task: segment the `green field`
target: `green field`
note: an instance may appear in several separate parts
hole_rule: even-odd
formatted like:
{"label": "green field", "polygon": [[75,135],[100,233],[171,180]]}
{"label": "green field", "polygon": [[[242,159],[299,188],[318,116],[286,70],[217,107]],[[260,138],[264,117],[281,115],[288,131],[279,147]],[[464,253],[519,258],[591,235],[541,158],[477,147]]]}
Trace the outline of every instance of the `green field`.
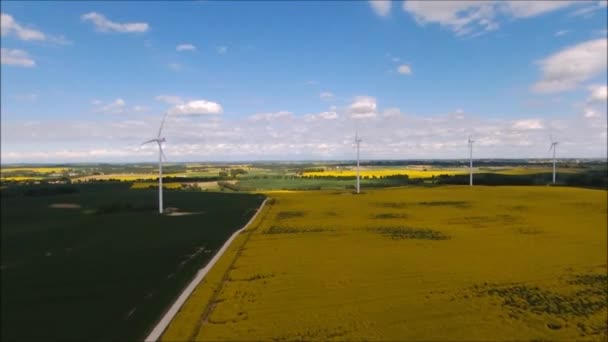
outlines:
{"label": "green field", "polygon": [[143,339],[168,307],[200,268],[208,261],[231,234],[245,224],[263,200],[263,195],[165,191],[165,205],[191,215],[175,216],[157,214],[157,192],[153,190],[129,190],[129,183],[56,186],[9,186],[2,189],[1,215],[2,340],[128,340]]}

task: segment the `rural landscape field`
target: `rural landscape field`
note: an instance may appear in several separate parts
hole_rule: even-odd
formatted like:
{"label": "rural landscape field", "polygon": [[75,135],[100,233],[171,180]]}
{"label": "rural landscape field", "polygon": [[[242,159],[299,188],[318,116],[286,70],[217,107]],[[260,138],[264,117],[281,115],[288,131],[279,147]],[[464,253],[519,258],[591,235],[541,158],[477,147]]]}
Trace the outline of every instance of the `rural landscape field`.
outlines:
{"label": "rural landscape field", "polygon": [[456,187],[372,190],[359,196],[343,191],[269,193],[274,200],[257,224],[232,246],[233,250],[199,287],[163,336],[164,340],[541,340],[606,340],[607,306],[606,191],[599,190],[535,187]]}
{"label": "rural landscape field", "polygon": [[0,26],[0,342],[111,341],[177,342],[204,341],[391,341],[608,341],[608,0],[534,0],[198,1],[1,1]]}
{"label": "rural landscape field", "polygon": [[[574,163],[558,176],[586,187],[531,185],[548,180],[547,167],[522,161],[478,168],[476,178],[495,174],[495,186],[473,187],[438,183],[464,173],[455,161],[429,165],[410,162],[385,167],[376,163],[362,167],[364,192],[354,194],[353,167],[336,163],[296,164],[182,164],[168,165],[168,169],[186,170],[167,175],[164,184],[167,212],[160,220],[154,215],[157,186],[153,171],[137,165],[118,165],[108,172],[105,166],[11,166],[2,171],[2,292],[12,294],[3,301],[3,340],[83,339],[93,330],[99,330],[98,340],[120,338],[143,339],[196,272],[215,254],[224,240],[251,217],[265,197],[269,202],[253,223],[237,237],[169,323],[160,340],[445,340],[464,339],[539,340],[606,339],[608,306],[606,165],[598,162]],[[25,327],[33,323],[45,329],[30,330]],[[39,275],[40,281],[30,282],[31,273]],[[434,328],[440,318],[441,329]],[[496,186],[516,182],[524,184]]]}

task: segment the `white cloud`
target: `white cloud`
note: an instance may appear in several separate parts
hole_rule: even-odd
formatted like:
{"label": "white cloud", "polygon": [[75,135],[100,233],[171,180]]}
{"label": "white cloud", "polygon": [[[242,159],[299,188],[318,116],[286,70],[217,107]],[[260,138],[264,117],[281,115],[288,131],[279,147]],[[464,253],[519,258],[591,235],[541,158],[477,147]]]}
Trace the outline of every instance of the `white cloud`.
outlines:
{"label": "white cloud", "polygon": [[46,35],[42,32],[34,29],[26,28],[21,25],[9,14],[1,13],[0,16],[0,24],[1,36],[7,36],[13,34],[18,38],[25,41],[36,40],[42,41],[46,39]]}
{"label": "white cloud", "polygon": [[560,30],[554,33],[555,36],[558,37],[568,34],[568,33],[572,31],[569,30]]}
{"label": "white cloud", "polygon": [[306,81],[306,84],[309,85],[318,85],[319,83],[318,81],[314,80],[313,80]]}
{"label": "white cloud", "polygon": [[356,118],[371,118],[377,116],[377,106],[375,97],[365,96],[357,96],[354,101],[349,107],[351,117]]}
{"label": "white cloud", "polygon": [[104,103],[103,101],[95,100],[92,101],[92,105],[96,106],[95,111],[107,114],[124,114],[125,110],[126,102],[121,98],[117,98],[109,103]]}
{"label": "white cloud", "polygon": [[566,48],[546,58],[540,62],[541,69],[543,74],[542,79],[533,86],[533,90],[537,92],[544,93],[558,92],[573,89],[581,83],[605,71],[607,67],[606,61],[608,57],[607,52],[608,45],[606,39],[602,38],[581,43],[577,45]]}
{"label": "white cloud", "polygon": [[17,66],[22,67],[33,67],[36,65],[35,61],[31,58],[27,52],[22,50],[14,49],[0,48],[0,56],[1,64]]}
{"label": "white cloud", "polygon": [[504,4],[505,11],[516,18],[525,18],[532,17],[568,7],[581,2],[579,1],[533,1],[529,0],[523,1],[516,0],[514,1],[505,1]]}
{"label": "white cloud", "polygon": [[[471,134],[476,141],[475,155],[480,158],[516,158],[547,157],[547,139],[550,133],[558,137],[567,137],[559,152],[562,157],[606,157],[606,112],[605,105],[594,108],[587,119],[579,107],[564,115],[548,115],[544,118],[522,118],[516,121],[499,117],[492,117],[491,113],[476,115],[469,113],[461,119],[456,119],[454,112],[436,115],[402,114],[398,108],[374,109],[379,115],[368,118],[365,123],[357,125],[364,141],[361,152],[364,159],[408,159],[465,158],[468,154],[466,139]],[[261,160],[352,159],[354,153],[352,141],[357,124],[349,105],[339,109],[333,106],[326,111],[309,115],[296,115],[287,111],[259,114],[248,117],[232,117],[208,116],[203,120],[195,120],[186,116],[170,116],[171,124],[165,127],[166,145],[165,152],[171,161],[232,160]],[[136,120],[117,117],[87,121],[76,121],[49,119],[35,122],[3,120],[0,126],[2,139],[2,162],[35,162],[96,161],[135,162],[157,158],[152,149],[137,152],[136,147],[158,131],[159,115],[142,115],[142,119]],[[367,110],[373,109],[373,105],[367,105]]]}
{"label": "white cloud", "polygon": [[173,105],[182,104],[184,101],[181,97],[173,95],[159,95],[154,98],[158,101]]}
{"label": "white cloud", "polygon": [[120,23],[114,22],[108,19],[102,14],[94,12],[90,12],[81,16],[82,21],[89,21],[93,23],[98,31],[105,32],[114,31],[112,32],[129,33],[141,33],[145,32],[149,30],[149,24],[144,22],[124,23]]}
{"label": "white cloud", "polygon": [[397,68],[398,73],[402,74],[403,75],[408,75],[412,73],[411,68],[409,65],[405,64],[401,65]]}
{"label": "white cloud", "polygon": [[383,111],[383,116],[386,117],[400,117],[402,114],[399,108],[389,108]]}
{"label": "white cloud", "polygon": [[149,108],[145,106],[137,105],[133,107],[132,110],[136,112],[145,112],[149,110]]}
{"label": "white cloud", "polygon": [[305,121],[327,120],[334,120],[338,119],[339,116],[337,112],[333,110],[329,110],[331,111],[327,111],[316,114],[310,114],[305,116]]}
{"label": "white cloud", "polygon": [[169,110],[169,113],[173,115],[198,115],[219,114],[223,114],[223,109],[221,105],[215,102],[204,100],[194,100],[182,104],[178,104]]}
{"label": "white cloud", "polygon": [[518,120],[514,121],[512,125],[512,129],[517,130],[534,130],[543,129],[544,127],[542,120],[538,119],[521,119],[523,120]]}
{"label": "white cloud", "polygon": [[320,95],[320,99],[325,100],[330,100],[334,98],[334,94],[330,92],[321,92]]}
{"label": "white cloud", "polygon": [[585,108],[584,111],[584,117],[587,118],[597,118],[599,117],[599,113],[593,109],[591,108]]}
{"label": "white cloud", "polygon": [[390,13],[391,7],[391,3],[393,3],[389,0],[369,0],[369,3],[371,7],[377,15],[384,17],[388,16]]}
{"label": "white cloud", "polygon": [[592,16],[596,11],[600,10],[604,10],[604,12],[607,5],[608,1],[602,0],[604,1],[598,1],[595,3],[589,6],[583,7],[571,13],[570,15],[575,17],[579,16],[584,18],[588,18]]}
{"label": "white cloud", "polygon": [[219,54],[226,54],[228,50],[228,47],[226,46],[219,46],[216,48],[216,52]]}
{"label": "white cloud", "polygon": [[195,51],[196,49],[196,47],[194,45],[190,44],[180,44],[176,46],[176,51]]}
{"label": "white cloud", "polygon": [[291,118],[294,114],[288,111],[278,111],[280,112],[270,113],[261,113],[253,115],[249,117],[249,120],[254,122],[259,121],[274,121],[277,119]]}
{"label": "white cloud", "polygon": [[457,35],[477,35],[500,28],[499,18],[503,17],[520,18],[528,18],[540,15],[567,7],[580,4],[580,1],[504,1],[455,0],[451,1],[404,1],[403,10],[407,13],[411,14],[420,25],[431,23],[439,24],[451,30]]}
{"label": "white cloud", "polygon": [[604,85],[594,85],[589,87],[590,93],[590,95],[588,99],[589,102],[598,102],[607,101],[608,97],[608,86]]}
{"label": "white cloud", "polygon": [[465,35],[477,30],[486,31],[495,30],[499,26],[494,20],[495,11],[493,2],[481,1],[456,1],[405,1],[403,4],[403,10],[407,13],[413,15],[418,24],[437,23],[450,29],[458,35]]}

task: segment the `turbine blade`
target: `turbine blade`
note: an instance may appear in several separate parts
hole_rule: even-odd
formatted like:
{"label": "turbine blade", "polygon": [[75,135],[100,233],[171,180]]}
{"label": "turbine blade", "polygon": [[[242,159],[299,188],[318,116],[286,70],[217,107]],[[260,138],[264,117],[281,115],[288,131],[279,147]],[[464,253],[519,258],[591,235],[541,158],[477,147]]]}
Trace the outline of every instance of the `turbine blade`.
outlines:
{"label": "turbine blade", "polygon": [[157,141],[157,139],[153,139],[146,141],[141,144],[140,147],[146,144],[151,143]]}
{"label": "turbine blade", "polygon": [[161,142],[158,142],[159,150],[162,157],[166,162],[167,160],[167,159],[165,155],[161,144],[159,143]]}
{"label": "turbine blade", "polygon": [[160,139],[162,131],[165,121],[166,117],[168,113],[169,112],[165,112],[163,116],[163,118],[161,122],[161,124],[158,131],[157,139]]}

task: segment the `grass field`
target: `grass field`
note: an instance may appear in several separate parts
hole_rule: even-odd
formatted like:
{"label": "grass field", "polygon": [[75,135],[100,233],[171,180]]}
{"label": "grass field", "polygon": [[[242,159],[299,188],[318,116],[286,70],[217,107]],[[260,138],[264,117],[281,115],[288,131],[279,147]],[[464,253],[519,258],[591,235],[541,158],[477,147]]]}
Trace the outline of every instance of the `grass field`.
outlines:
{"label": "grass field", "polygon": [[607,210],[607,193],[603,190],[545,187],[446,187],[369,190],[360,196],[344,191],[292,192],[269,192],[272,199],[254,226],[238,238],[193,294],[163,336],[164,340],[563,340],[604,340],[608,339]]}
{"label": "grass field", "polygon": [[128,190],[128,184],[106,184],[50,186],[54,189],[78,189],[77,193],[55,194],[43,191],[33,192],[34,187],[24,187],[23,191],[8,187],[2,189],[1,243],[2,327],[2,341],[30,340],[81,341],[123,341],[143,339],[184,287],[232,233],[243,225],[255,211],[263,199],[262,195],[165,191],[165,205],[193,214],[182,216],[158,215],[157,210],[157,192],[153,190]]}

